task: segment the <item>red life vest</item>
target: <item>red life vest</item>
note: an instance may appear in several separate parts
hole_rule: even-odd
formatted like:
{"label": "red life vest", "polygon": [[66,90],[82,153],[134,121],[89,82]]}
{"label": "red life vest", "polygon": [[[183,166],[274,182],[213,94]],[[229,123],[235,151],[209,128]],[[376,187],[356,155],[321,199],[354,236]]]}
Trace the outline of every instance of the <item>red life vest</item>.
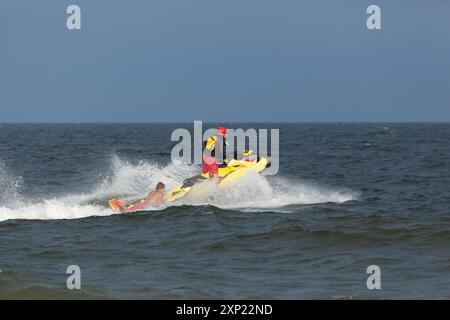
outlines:
{"label": "red life vest", "polygon": [[210,178],[215,176],[218,172],[218,165],[216,161],[215,157],[207,156],[208,155],[203,155],[203,161],[202,172],[203,174],[208,173]]}

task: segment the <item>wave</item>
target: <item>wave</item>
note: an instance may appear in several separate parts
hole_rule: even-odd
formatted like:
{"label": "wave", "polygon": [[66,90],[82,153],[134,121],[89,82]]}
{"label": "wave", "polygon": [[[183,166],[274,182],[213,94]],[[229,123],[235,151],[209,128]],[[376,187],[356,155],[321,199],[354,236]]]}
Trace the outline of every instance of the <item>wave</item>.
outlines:
{"label": "wave", "polygon": [[[198,167],[189,165],[179,165],[171,164],[162,166],[149,161],[140,161],[136,165],[122,159],[113,155],[110,168],[97,185],[93,187],[91,192],[83,194],[73,194],[58,198],[44,199],[29,203],[20,194],[23,178],[15,176],[8,172],[5,165],[0,162],[0,199],[4,200],[0,209],[0,221],[15,219],[35,219],[39,220],[56,219],[75,219],[93,216],[108,216],[116,213],[107,206],[107,200],[113,197],[119,197],[130,202],[143,198],[160,181],[165,182],[167,191],[181,184],[185,178],[198,174]],[[219,191],[212,187],[213,182],[207,182],[193,189],[184,199],[172,205],[178,206],[182,205],[197,206],[211,205],[223,209],[257,212],[269,209],[273,211],[279,210],[283,211],[285,207],[296,204],[314,204],[328,202],[343,202],[356,199],[356,194],[350,191],[341,191],[315,185],[310,183],[278,177],[267,177],[256,174],[251,174]],[[162,211],[169,205],[151,208],[145,211]]]}

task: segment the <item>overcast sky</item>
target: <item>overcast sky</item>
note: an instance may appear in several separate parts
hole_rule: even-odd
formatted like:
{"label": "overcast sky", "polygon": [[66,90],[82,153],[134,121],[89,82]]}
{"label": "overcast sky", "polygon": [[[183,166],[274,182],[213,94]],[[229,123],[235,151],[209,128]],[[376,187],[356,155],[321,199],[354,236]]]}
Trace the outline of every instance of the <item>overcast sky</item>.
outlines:
{"label": "overcast sky", "polygon": [[[450,0],[375,0],[371,1],[357,0],[141,0],[38,0],[0,0],[0,122],[108,122],[235,121],[450,121]],[[378,4],[381,8],[382,30],[370,31],[366,26],[368,4]],[[66,25],[66,7],[74,3],[81,7],[81,30],[67,30]]]}

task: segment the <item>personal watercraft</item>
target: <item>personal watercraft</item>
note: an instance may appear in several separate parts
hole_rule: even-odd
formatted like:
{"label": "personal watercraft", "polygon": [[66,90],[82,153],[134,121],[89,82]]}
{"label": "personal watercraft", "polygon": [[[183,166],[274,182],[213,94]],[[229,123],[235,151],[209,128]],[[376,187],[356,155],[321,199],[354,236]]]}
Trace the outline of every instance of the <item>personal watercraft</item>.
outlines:
{"label": "personal watercraft", "polygon": [[[265,169],[268,165],[268,160],[265,158],[261,158],[253,161],[239,160],[230,160],[227,166],[221,167],[218,168],[218,175],[219,179],[218,188],[223,188],[236,181],[250,172],[255,172],[259,173]],[[208,180],[209,178],[208,174],[201,174],[184,180],[183,185],[170,191],[164,196],[164,200],[168,202],[173,202],[183,197],[197,184]]]}

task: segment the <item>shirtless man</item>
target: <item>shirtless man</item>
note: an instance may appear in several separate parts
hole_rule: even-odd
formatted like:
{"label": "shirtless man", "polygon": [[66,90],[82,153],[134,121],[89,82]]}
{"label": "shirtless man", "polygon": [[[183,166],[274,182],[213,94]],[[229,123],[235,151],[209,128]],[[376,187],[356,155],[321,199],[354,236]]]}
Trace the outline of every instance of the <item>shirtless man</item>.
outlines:
{"label": "shirtless man", "polygon": [[158,182],[155,191],[151,191],[146,198],[127,207],[122,200],[114,199],[109,201],[111,207],[116,208],[122,212],[129,212],[134,211],[143,210],[153,205],[160,205],[164,203],[163,197],[165,192],[165,186],[163,182]]}

